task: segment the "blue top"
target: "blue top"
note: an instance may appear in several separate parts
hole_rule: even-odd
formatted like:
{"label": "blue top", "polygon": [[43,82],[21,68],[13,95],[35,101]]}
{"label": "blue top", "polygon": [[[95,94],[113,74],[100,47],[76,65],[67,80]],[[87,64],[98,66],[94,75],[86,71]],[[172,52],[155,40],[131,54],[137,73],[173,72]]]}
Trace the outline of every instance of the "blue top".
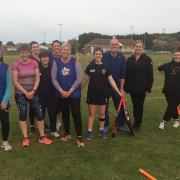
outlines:
{"label": "blue top", "polygon": [[0,103],[2,103],[8,105],[9,105],[9,99],[11,91],[11,76],[9,71],[8,70],[9,66],[7,64],[3,63],[1,64],[0,65]]}
{"label": "blue top", "polygon": [[[64,63],[60,60],[57,60],[55,61],[57,66],[57,72],[56,77],[57,81],[63,90],[68,91],[72,86],[76,80],[77,79],[76,74],[76,69],[75,65],[76,63],[76,59],[72,57],[68,63]],[[81,89],[80,84],[72,93],[69,98],[80,98],[81,96]],[[62,96],[59,98],[63,98]],[[60,94],[59,92],[58,95]]]}
{"label": "blue top", "polygon": [[52,52],[49,52],[49,59],[50,65],[52,65],[54,61],[60,60],[60,56],[54,56]]}
{"label": "blue top", "polygon": [[108,68],[111,71],[112,75],[112,76],[118,87],[120,86],[120,79],[125,79],[125,74],[126,64],[126,60],[123,54],[119,52],[118,52],[116,56],[114,58],[111,54],[110,51],[108,52],[106,52],[103,57],[103,62]]}

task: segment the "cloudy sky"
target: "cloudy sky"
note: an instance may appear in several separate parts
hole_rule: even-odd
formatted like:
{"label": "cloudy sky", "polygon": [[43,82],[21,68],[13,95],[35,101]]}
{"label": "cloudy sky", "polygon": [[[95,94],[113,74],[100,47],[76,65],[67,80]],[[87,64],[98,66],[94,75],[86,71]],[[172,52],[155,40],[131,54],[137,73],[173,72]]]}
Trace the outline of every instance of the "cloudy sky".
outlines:
{"label": "cloudy sky", "polygon": [[166,33],[172,32],[176,32],[180,30],[180,0],[102,0],[0,0],[0,20],[1,24],[0,29],[0,39],[4,42],[11,40],[15,42],[28,42],[35,39],[41,43],[45,37],[47,43],[52,41],[52,40],[60,38],[59,28],[58,24],[63,24],[61,28],[62,32],[61,34],[63,42],[71,38],[77,38],[78,35],[85,32],[95,32],[112,35],[117,34],[142,33],[147,32],[151,33],[156,32],[162,33],[164,27]]}

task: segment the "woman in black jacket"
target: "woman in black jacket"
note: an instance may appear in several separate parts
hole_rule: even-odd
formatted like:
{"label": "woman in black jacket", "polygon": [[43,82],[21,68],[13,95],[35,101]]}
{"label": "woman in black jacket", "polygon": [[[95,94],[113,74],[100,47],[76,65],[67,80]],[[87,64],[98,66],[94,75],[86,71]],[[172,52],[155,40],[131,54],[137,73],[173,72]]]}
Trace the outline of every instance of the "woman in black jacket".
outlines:
{"label": "woman in black jacket", "polygon": [[143,110],[144,101],[147,94],[151,92],[151,90],[153,82],[153,68],[152,61],[150,57],[143,53],[144,44],[141,40],[137,40],[134,44],[134,53],[127,60],[126,67],[126,71],[125,88],[126,92],[130,93],[130,94],[132,101],[133,106],[134,124],[134,129],[138,131],[141,126],[142,122]]}
{"label": "woman in black jacket", "polygon": [[169,62],[159,66],[157,71],[164,72],[165,77],[163,90],[161,91],[164,93],[167,103],[167,107],[163,117],[163,119],[160,123],[159,128],[163,130],[164,129],[167,122],[168,121],[172,118],[174,119],[174,122],[173,127],[176,128],[180,126],[179,117],[177,110],[177,108],[180,103],[180,47],[178,47],[174,50],[173,59]]}

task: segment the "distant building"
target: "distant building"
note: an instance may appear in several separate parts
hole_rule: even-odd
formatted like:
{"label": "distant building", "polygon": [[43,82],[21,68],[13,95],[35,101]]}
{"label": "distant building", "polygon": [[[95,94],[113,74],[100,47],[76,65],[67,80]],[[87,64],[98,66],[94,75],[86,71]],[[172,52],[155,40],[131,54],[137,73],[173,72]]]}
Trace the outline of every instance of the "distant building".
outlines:
{"label": "distant building", "polygon": [[6,52],[13,51],[17,51],[18,50],[17,46],[5,46],[5,49],[4,50],[8,51]]}
{"label": "distant building", "polygon": [[[95,39],[89,42],[85,45],[84,46],[84,54],[92,54],[93,51],[95,47],[101,47],[103,50],[105,52],[109,50],[109,44],[111,39]],[[133,48],[134,40],[128,39],[118,39],[120,43],[119,44],[121,51],[122,52],[133,52]]]}

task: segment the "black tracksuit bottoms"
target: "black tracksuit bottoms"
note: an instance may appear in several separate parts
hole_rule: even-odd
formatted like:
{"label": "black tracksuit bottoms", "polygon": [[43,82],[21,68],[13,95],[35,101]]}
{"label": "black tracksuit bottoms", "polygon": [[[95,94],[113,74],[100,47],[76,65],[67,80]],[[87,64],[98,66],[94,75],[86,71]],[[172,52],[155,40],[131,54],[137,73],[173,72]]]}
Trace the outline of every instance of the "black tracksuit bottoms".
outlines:
{"label": "black tracksuit bottoms", "polygon": [[166,99],[167,103],[167,107],[163,117],[163,120],[168,121],[172,118],[174,119],[178,119],[178,115],[177,108],[180,103],[180,96],[173,95],[169,94],[165,94]]}
{"label": "black tracksuit bottoms", "polygon": [[55,96],[45,96],[39,95],[40,102],[43,113],[44,118],[45,120],[46,109],[49,117],[50,123],[50,128],[51,132],[55,132],[56,130],[56,100]]}
{"label": "black tracksuit bottoms", "polygon": [[72,117],[74,121],[75,128],[77,136],[82,136],[82,122],[80,108],[80,98],[61,98],[59,99],[59,103],[61,110],[62,114],[62,118],[64,127],[65,133],[70,133],[70,112],[71,110]]}
{"label": "black tracksuit bottoms", "polygon": [[135,128],[139,128],[140,127],[142,123],[143,111],[145,97],[145,93],[141,93],[131,92],[130,95],[132,100],[133,108],[134,122],[134,126]]}
{"label": "black tracksuit bottoms", "polygon": [[7,141],[8,140],[9,130],[9,113],[10,112],[6,111],[0,109],[0,114],[1,128],[2,135],[3,141]]}

